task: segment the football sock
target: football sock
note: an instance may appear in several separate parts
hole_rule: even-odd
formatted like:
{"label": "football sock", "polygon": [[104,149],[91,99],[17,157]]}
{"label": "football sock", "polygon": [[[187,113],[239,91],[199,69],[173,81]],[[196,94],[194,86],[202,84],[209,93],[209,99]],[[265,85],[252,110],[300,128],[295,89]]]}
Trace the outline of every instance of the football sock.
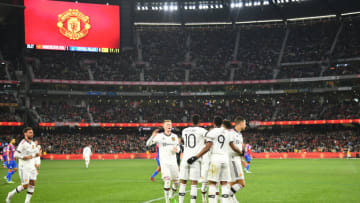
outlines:
{"label": "football sock", "polygon": [[240,184],[236,184],[231,187],[231,192],[234,194],[238,191],[242,189],[243,188]]}
{"label": "football sock", "polygon": [[13,169],[12,171],[8,173],[8,181],[11,181],[11,177],[15,172]]}
{"label": "football sock", "polygon": [[246,169],[248,172],[250,165],[250,164],[247,164]]}
{"label": "football sock", "polygon": [[35,188],[35,186],[29,185],[27,191],[26,200],[25,198],[25,203],[30,203],[31,198]]}
{"label": "football sock", "polygon": [[184,202],[184,198],[185,194],[186,184],[182,184],[181,182],[179,190],[179,203],[183,203]]}
{"label": "football sock", "polygon": [[158,170],[155,170],[151,177],[153,178],[158,174]]}
{"label": "football sock", "polygon": [[209,203],[216,203],[215,197],[216,195],[216,185],[210,184],[209,187],[208,197]]}
{"label": "football sock", "polygon": [[164,190],[165,200],[168,201],[169,199],[170,187],[171,181],[169,180],[164,180]]}
{"label": "football sock", "polygon": [[20,185],[15,188],[15,189],[8,193],[8,195],[10,199],[17,193],[19,193],[23,191],[24,189],[22,185]]}
{"label": "football sock", "polygon": [[226,185],[222,185],[221,187],[222,195],[222,202],[224,203],[228,203],[229,201],[229,188],[227,184]]}
{"label": "football sock", "polygon": [[191,185],[191,189],[190,193],[191,199],[191,203],[196,203],[197,193],[197,185]]}
{"label": "football sock", "polygon": [[207,183],[202,183],[201,191],[202,195],[202,200],[206,200]]}
{"label": "football sock", "polygon": [[11,179],[11,170],[8,170],[8,173],[6,177],[9,182]]}

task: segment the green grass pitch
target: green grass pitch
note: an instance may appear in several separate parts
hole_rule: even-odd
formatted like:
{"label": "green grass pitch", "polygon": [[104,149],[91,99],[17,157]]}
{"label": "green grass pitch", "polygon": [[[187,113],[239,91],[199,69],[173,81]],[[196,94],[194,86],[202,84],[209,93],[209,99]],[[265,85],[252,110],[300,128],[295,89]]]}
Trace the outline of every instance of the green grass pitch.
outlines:
{"label": "green grass pitch", "polygon": [[[163,184],[159,174],[154,183],[148,180],[156,167],[156,160],[92,160],[88,169],[84,168],[84,161],[43,161],[32,200],[33,203],[42,202],[67,202],[81,202],[85,203],[94,202],[143,202],[163,197]],[[360,202],[360,160],[333,159],[327,160],[298,160],[294,159],[270,160],[262,160],[258,159],[252,161],[251,170],[253,174],[245,174],[246,180],[246,187],[236,195],[241,202],[297,202],[302,203],[317,202]],[[1,174],[0,185],[0,202],[5,202],[6,194],[20,183],[18,172],[12,177],[16,184],[8,184],[2,177],[7,174],[7,169],[0,169]],[[24,202],[26,191],[13,197],[12,203]],[[185,202],[189,202],[189,194],[187,192]],[[201,202],[200,191],[198,197],[198,202]],[[164,199],[153,202],[164,202]]]}

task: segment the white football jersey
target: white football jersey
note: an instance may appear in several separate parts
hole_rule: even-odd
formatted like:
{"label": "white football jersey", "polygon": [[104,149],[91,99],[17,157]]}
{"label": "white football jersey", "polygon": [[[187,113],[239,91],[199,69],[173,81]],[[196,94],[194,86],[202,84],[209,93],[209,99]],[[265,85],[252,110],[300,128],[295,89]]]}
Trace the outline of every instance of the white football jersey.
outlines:
{"label": "white football jersey", "polygon": [[89,148],[88,146],[84,148],[83,151],[83,156],[90,156],[92,153],[90,147]]}
{"label": "white football jersey", "polygon": [[184,147],[183,160],[186,160],[191,157],[196,155],[202,150],[205,145],[205,136],[207,132],[208,131],[201,127],[187,127],[189,128],[185,128],[182,132],[182,139],[184,143]]}
{"label": "white football jersey", "polygon": [[159,148],[159,153],[160,163],[163,164],[170,164],[177,165],[176,151],[175,153],[174,151],[174,147],[178,147],[179,146],[179,142],[178,137],[176,134],[172,133],[169,135],[167,135],[163,132],[149,138],[146,143],[147,146],[150,146],[154,144],[158,144]]}
{"label": "white football jersey", "polygon": [[[18,146],[16,150],[16,151],[19,155],[24,156],[35,155],[35,153],[38,153],[37,150],[35,143],[32,141],[30,141],[30,142],[24,139],[23,139]],[[34,157],[31,159],[26,160],[20,159],[19,160],[19,168],[22,169],[31,170],[35,169],[35,162],[34,158],[36,158]]]}
{"label": "white football jersey", "polygon": [[211,149],[211,160],[218,159],[216,160],[226,162],[230,159],[229,158],[230,143],[233,142],[233,135],[227,130],[222,127],[218,128],[215,128],[208,132],[206,136],[207,141],[209,141],[213,143]]}
{"label": "white football jersey", "polygon": [[[238,132],[234,129],[233,129],[229,131],[229,134],[233,134],[231,135],[233,138],[233,144],[241,151],[242,151],[243,139],[242,133],[240,132]],[[232,149],[230,149],[230,156],[239,156],[239,154]]]}

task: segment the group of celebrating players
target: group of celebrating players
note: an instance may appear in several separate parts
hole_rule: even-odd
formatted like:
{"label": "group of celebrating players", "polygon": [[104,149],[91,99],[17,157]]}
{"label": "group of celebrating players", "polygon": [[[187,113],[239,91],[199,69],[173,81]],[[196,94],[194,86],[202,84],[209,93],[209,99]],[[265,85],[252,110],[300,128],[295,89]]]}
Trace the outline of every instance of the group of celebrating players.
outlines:
{"label": "group of celebrating players", "polygon": [[27,194],[25,199],[25,203],[30,203],[31,198],[35,188],[35,182],[37,178],[38,172],[39,167],[40,169],[40,161],[41,147],[37,142],[32,140],[34,133],[32,128],[27,127],[23,129],[24,139],[20,142],[17,148],[15,148],[15,139],[12,139],[8,145],[3,148],[3,158],[4,162],[3,166],[8,168],[8,174],[4,178],[10,183],[15,183],[10,180],[12,176],[17,170],[17,164],[15,158],[19,160],[19,173],[21,184],[7,194],[6,203],[10,203],[13,196],[18,193],[27,190]]}
{"label": "group of celebrating players", "polygon": [[[195,203],[197,198],[197,187],[198,181],[202,184],[201,189],[203,203],[207,202],[206,197],[208,191],[208,202],[213,203],[218,202],[219,194],[219,187],[221,187],[221,199],[223,203],[233,202],[237,203],[238,201],[235,196],[238,191],[245,187],[245,181],[242,167],[244,156],[248,164],[245,171],[248,171],[250,160],[249,154],[250,146],[244,144],[241,132],[246,129],[246,119],[237,116],[234,121],[235,125],[232,129],[232,123],[219,117],[214,117],[214,125],[209,131],[199,126],[200,122],[200,115],[193,115],[192,120],[193,126],[186,128],[182,131],[181,140],[172,131],[172,122],[166,119],[163,123],[164,131],[160,133],[158,129],[154,130],[151,137],[147,140],[146,145],[149,146],[156,144],[158,151],[158,167],[151,178],[153,181],[156,174],[161,170],[162,178],[164,182],[164,191],[166,203],[168,203],[173,200],[178,188],[180,179],[179,196],[179,203],[184,202],[186,184],[189,180],[191,184],[190,196],[191,198],[191,203]],[[19,159],[19,173],[21,184],[7,194],[6,203],[9,203],[14,195],[27,189],[25,203],[29,203],[34,191],[40,163],[41,146],[32,140],[34,133],[32,129],[28,127],[23,129],[24,137],[15,150],[15,139],[11,140],[9,145],[5,147],[4,154],[4,164],[8,169],[8,175],[5,177],[9,183],[13,183],[10,178],[17,170],[17,165],[15,159]],[[87,168],[90,160],[91,152],[90,146],[87,153],[83,152]],[[183,151],[183,157],[180,164],[179,154]]]}
{"label": "group of celebrating players", "polygon": [[[150,179],[154,181],[154,176],[161,170],[162,178],[164,182],[164,194],[166,203],[168,203],[172,200],[175,201],[174,197],[180,182],[179,193],[179,203],[184,203],[185,191],[187,181],[191,181],[190,199],[190,203],[195,203],[197,198],[197,187],[198,181],[202,183],[201,190],[203,203],[207,202],[206,198],[207,188],[208,186],[208,202],[213,203],[218,202],[219,196],[219,187],[221,187],[221,199],[223,203],[234,202],[238,202],[235,195],[238,191],[245,187],[245,180],[242,166],[244,162],[245,154],[250,152],[250,146],[244,144],[241,132],[246,129],[246,120],[241,117],[237,117],[234,121],[235,125],[233,129],[231,121],[222,119],[221,117],[214,117],[214,126],[209,131],[199,126],[200,122],[200,115],[192,115],[192,122],[193,126],[185,128],[182,132],[181,140],[176,134],[171,132],[172,128],[172,122],[166,119],[163,123],[164,132],[159,133],[159,129],[154,130],[151,137],[147,140],[146,145],[149,146],[156,144],[158,149],[159,166]],[[176,154],[180,153],[183,145],[183,157],[179,167]],[[250,158],[248,153],[245,160],[250,163]],[[249,169],[249,163],[245,170]]]}

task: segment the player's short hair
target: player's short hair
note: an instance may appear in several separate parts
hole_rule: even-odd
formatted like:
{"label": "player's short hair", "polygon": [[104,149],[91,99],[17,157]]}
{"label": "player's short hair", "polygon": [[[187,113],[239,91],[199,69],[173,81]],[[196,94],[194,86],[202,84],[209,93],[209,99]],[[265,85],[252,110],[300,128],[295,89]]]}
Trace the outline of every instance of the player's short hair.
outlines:
{"label": "player's short hair", "polygon": [[23,129],[23,133],[25,133],[29,131],[30,130],[34,130],[30,127],[26,127]]}
{"label": "player's short hair", "polygon": [[228,120],[223,120],[222,125],[223,123],[223,126],[227,129],[231,129],[232,127],[232,125],[230,121]]}
{"label": "player's short hair", "polygon": [[13,140],[15,143],[15,139],[13,137],[10,141],[10,144]]}
{"label": "player's short hair", "polygon": [[192,122],[194,125],[198,125],[200,121],[200,115],[196,114],[192,116]]}
{"label": "player's short hair", "polygon": [[220,127],[222,123],[223,120],[222,117],[218,116],[215,116],[214,121],[214,123],[216,127]]}
{"label": "player's short hair", "polygon": [[240,116],[237,116],[234,121],[236,126],[238,124],[245,121],[246,119]]}
{"label": "player's short hair", "polygon": [[169,122],[173,122],[170,120],[163,120],[163,123]]}

